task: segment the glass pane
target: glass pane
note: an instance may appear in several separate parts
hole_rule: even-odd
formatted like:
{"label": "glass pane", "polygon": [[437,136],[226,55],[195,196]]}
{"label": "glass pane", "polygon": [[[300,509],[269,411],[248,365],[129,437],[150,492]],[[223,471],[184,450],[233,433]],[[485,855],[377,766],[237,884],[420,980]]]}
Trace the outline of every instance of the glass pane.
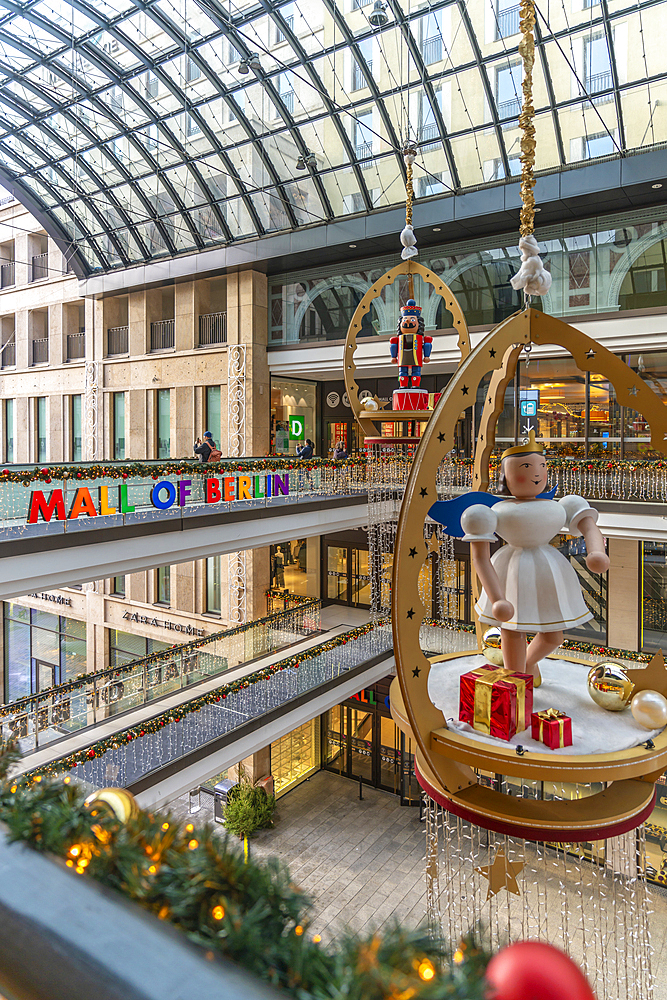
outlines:
{"label": "glass pane", "polygon": [[170,604],[170,566],[166,566],[157,569],[157,599],[156,603],[165,604]]}
{"label": "glass pane", "polygon": [[621,409],[617,402],[613,386],[601,376],[594,373],[590,375],[589,447],[589,456],[598,458],[603,457],[620,457],[621,427]]}
{"label": "glass pane", "polygon": [[[296,455],[297,447],[305,444],[306,439],[314,440],[316,436],[317,387],[315,383],[292,380],[271,379],[271,453],[281,455]],[[289,424],[292,416],[303,418],[298,427],[298,438],[294,432],[294,424]]]}
{"label": "glass pane", "polygon": [[[667,353],[663,352],[642,354],[631,354],[626,356],[627,365],[645,380],[653,392],[657,394],[663,403],[667,406]],[[650,428],[644,416],[626,406],[624,410],[624,458],[663,458],[650,448]]]}
{"label": "glass pane", "polygon": [[14,399],[7,399],[5,402],[5,451],[7,464],[15,462],[14,441]]}
{"label": "glass pane", "polygon": [[[526,434],[528,429],[536,426],[538,438],[544,439],[546,444],[557,452],[559,456],[570,455],[574,456],[583,455],[585,450],[585,421],[586,399],[585,374],[579,370],[573,360],[565,358],[531,361],[529,365],[520,364],[520,399],[537,404],[537,414],[535,418],[519,414],[519,434]],[[598,416],[608,419],[608,409],[604,411],[598,410]],[[602,400],[604,394],[601,386],[595,398]]]}
{"label": "glass pane", "polygon": [[38,397],[37,402],[36,414],[37,422],[37,462],[45,462],[47,459],[47,436],[46,397]]}
{"label": "glass pane", "polygon": [[[62,681],[73,679],[79,675],[86,672],[87,650],[86,639],[72,635],[66,634],[61,636],[61,657]],[[85,628],[85,624],[81,623]]]}
{"label": "glass pane", "polygon": [[327,575],[328,581],[327,598],[348,602],[348,582],[347,547],[331,546],[330,544],[327,548]]}
{"label": "glass pane", "polygon": [[71,429],[72,437],[72,462],[78,462],[82,460],[82,395],[74,395],[72,398],[72,405],[71,409],[72,425]]}
{"label": "glass pane", "polygon": [[125,586],[126,588],[125,579],[125,575],[114,577],[112,581],[112,593],[121,596],[125,596]]}
{"label": "glass pane", "polygon": [[4,650],[6,688],[5,693],[5,698],[8,703],[29,694],[31,689],[30,628],[29,624],[7,618],[7,604],[5,607]]}
{"label": "glass pane", "polygon": [[221,614],[221,556],[215,556],[206,559],[206,610],[211,613]]}
{"label": "glass pane", "polygon": [[368,550],[352,549],[352,602],[354,605],[370,607],[371,602],[371,591],[369,565],[369,554]]}
{"label": "glass pane", "polygon": [[147,640],[142,636],[109,629],[109,665],[113,667],[123,665],[133,660],[144,657],[147,653]]}
{"label": "glass pane", "polygon": [[667,624],[667,545],[663,543],[644,541],[642,545],[642,579],[643,593],[642,608],[643,646],[648,646],[662,648],[666,642]]}
{"label": "glass pane", "polygon": [[157,454],[158,458],[170,458],[170,389],[157,391],[158,417],[157,423],[158,429]]}
{"label": "glass pane", "polygon": [[113,404],[114,434],[113,441],[114,459],[119,460],[124,460],[126,456],[125,453],[125,393],[120,392],[113,395]]}
{"label": "glass pane", "polygon": [[372,758],[373,714],[362,710],[350,709],[350,758],[352,777],[361,778],[370,782],[373,778]]}
{"label": "glass pane", "polygon": [[221,438],[221,413],[220,386],[213,386],[206,389],[206,420],[207,430],[210,431],[217,446],[220,450]]}

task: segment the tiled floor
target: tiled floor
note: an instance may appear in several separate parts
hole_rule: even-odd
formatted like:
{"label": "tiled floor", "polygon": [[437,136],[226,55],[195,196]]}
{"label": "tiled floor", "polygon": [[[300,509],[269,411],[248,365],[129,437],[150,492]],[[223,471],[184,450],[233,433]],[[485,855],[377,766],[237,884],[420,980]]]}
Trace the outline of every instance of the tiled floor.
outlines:
{"label": "tiled floor", "polygon": [[[359,784],[329,772],[320,772],[278,801],[275,829],[261,832],[251,842],[251,854],[254,858],[277,856],[288,865],[294,879],[314,901],[311,932],[322,934],[325,940],[335,935],[338,926],[345,924],[357,930],[381,927],[385,921],[395,917],[405,925],[416,925],[424,918],[426,905],[424,875],[425,835],[418,808],[401,807],[398,798],[392,794],[364,787],[363,801],[359,801]],[[652,891],[651,935],[654,949],[655,1000],[667,1000],[667,895],[658,889]],[[187,796],[169,805],[173,811],[185,815],[187,811]],[[199,818],[211,817],[211,799],[203,797]]]}

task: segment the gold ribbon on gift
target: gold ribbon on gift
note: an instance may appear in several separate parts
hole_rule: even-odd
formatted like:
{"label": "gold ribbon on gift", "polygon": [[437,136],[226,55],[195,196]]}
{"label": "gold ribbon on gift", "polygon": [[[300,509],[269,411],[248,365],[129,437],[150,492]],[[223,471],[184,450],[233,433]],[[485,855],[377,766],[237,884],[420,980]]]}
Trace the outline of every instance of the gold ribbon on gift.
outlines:
{"label": "gold ribbon on gift", "polygon": [[544,728],[545,722],[557,720],[559,725],[559,745],[563,747],[564,737],[564,722],[566,718],[565,713],[553,708],[536,713],[539,721],[539,741],[544,743]]}
{"label": "gold ribbon on gift", "polygon": [[490,670],[483,667],[474,669],[470,673],[476,677],[474,692],[474,715],[473,728],[490,736],[492,691],[494,683],[504,680],[515,685],[517,693],[517,732],[522,731],[526,728],[525,715],[526,679],[503,667]]}

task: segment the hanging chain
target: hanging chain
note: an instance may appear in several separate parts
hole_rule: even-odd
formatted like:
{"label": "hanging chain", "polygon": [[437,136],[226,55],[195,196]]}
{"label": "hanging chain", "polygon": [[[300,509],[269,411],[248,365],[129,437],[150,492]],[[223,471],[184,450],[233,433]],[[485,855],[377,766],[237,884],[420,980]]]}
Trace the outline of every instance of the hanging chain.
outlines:
{"label": "hanging chain", "polygon": [[413,171],[412,160],[406,157],[406,225],[411,225],[412,223],[413,200],[414,196],[413,183]]}
{"label": "hanging chain", "polygon": [[534,231],[535,201],[533,191],[535,184],[534,170],[536,146],[534,120],[535,113],[532,90],[532,74],[535,56],[534,30],[535,20],[535,9],[534,0],[520,0],[520,29],[523,36],[518,48],[523,62],[523,103],[519,119],[519,127],[523,133],[520,144],[521,152],[521,194],[522,206],[520,214],[520,236],[531,236]]}

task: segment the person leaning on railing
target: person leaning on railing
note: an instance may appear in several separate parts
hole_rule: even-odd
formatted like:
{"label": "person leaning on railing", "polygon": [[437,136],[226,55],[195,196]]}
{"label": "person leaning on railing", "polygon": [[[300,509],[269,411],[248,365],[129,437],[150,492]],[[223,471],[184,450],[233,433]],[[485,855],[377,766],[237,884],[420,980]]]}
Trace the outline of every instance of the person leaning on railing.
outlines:
{"label": "person leaning on railing", "polygon": [[314,444],[310,439],[306,439],[304,446],[297,447],[296,452],[296,457],[300,459],[309,459],[313,457],[314,453]]}

